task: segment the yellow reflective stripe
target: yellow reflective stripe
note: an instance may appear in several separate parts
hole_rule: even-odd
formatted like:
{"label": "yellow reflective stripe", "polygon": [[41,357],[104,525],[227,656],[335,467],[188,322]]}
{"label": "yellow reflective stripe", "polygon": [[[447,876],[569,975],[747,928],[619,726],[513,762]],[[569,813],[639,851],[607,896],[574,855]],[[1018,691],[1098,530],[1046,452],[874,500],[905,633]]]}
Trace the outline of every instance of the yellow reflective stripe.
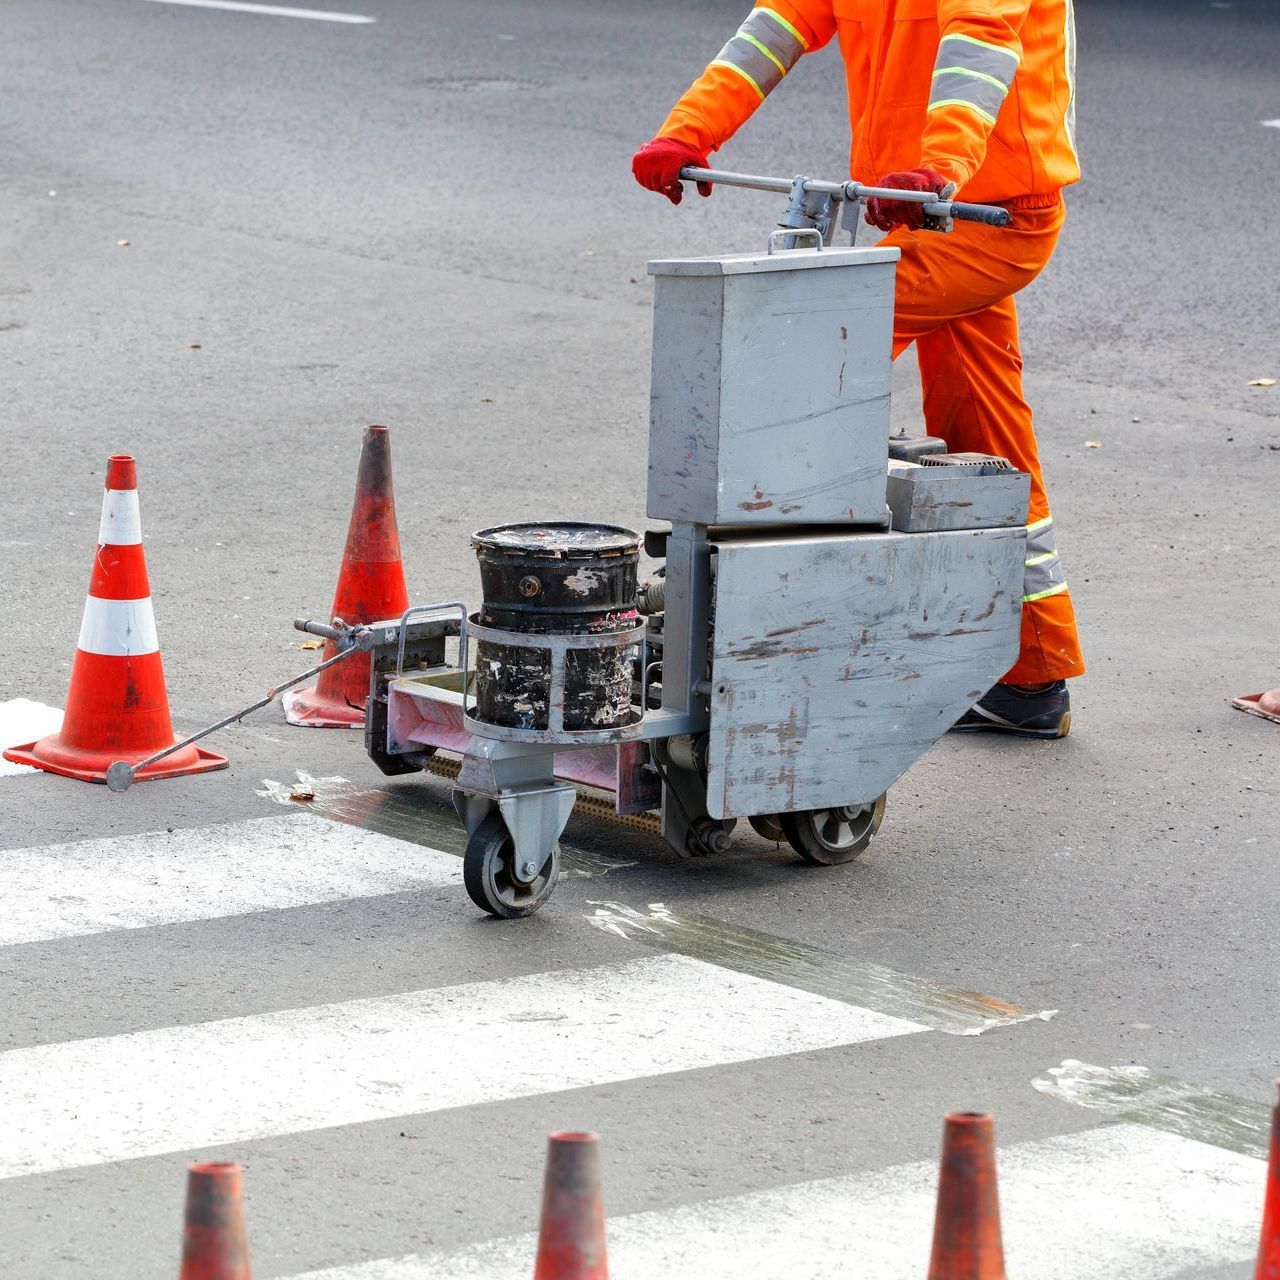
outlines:
{"label": "yellow reflective stripe", "polygon": [[1009,48],[990,43],[968,35],[959,33],[954,33],[942,37],[941,44],[949,40],[960,41],[1009,56],[1016,64],[1020,64],[1021,58],[1020,54]]}
{"label": "yellow reflective stripe", "polygon": [[1050,551],[1025,560],[1024,563],[1026,567],[1032,567],[1058,557],[1058,551]]}
{"label": "yellow reflective stripe", "polygon": [[1049,516],[1026,526],[1029,535],[1037,532],[1049,526],[1053,523],[1053,517]]}
{"label": "yellow reflective stripe", "polygon": [[1068,587],[1067,583],[1063,582],[1055,585],[1043,591],[1023,596],[1021,601],[1024,603],[1034,602],[1067,591]]}
{"label": "yellow reflective stripe", "polygon": [[788,32],[800,43],[804,50],[808,51],[810,46],[796,27],[776,11],[765,6],[756,6],[757,11],[768,15]]}
{"label": "yellow reflective stripe", "polygon": [[997,78],[982,72],[959,66],[940,67],[933,72],[933,78],[949,73],[955,73],[984,81],[1000,89],[1002,93],[1007,93],[1008,87],[1005,83]]}
{"label": "yellow reflective stripe", "polygon": [[963,99],[949,98],[930,103],[927,110],[931,112],[941,107],[953,105],[965,107],[993,126],[996,124],[996,118],[985,110]]}
{"label": "yellow reflective stripe", "polygon": [[738,75],[748,83],[762,100],[767,96],[758,83],[746,72],[734,64],[723,59],[715,59],[708,65],[727,68]]}
{"label": "yellow reflective stripe", "polygon": [[785,65],[759,40],[744,31],[740,30],[737,34],[738,38],[744,39],[754,46],[774,64],[783,75],[788,71]]}

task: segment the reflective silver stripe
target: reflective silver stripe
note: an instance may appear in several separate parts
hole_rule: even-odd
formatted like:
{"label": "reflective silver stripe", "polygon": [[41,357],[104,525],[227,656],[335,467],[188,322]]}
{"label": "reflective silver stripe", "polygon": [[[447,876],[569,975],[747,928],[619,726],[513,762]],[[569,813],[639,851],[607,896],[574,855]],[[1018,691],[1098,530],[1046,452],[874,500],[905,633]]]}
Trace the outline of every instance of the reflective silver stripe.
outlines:
{"label": "reflective silver stripe", "polygon": [[1047,517],[1028,525],[1028,532],[1026,548],[1026,554],[1028,561],[1045,553],[1057,551],[1052,517]]}
{"label": "reflective silver stripe", "polygon": [[1052,517],[1029,524],[1026,548],[1023,603],[1026,603],[1065,591],[1067,586],[1058,557]]}
{"label": "reflective silver stripe", "polygon": [[1011,84],[1020,62],[1020,55],[1013,50],[987,43],[966,35],[952,34],[941,38],[934,70],[961,68],[977,74],[986,76],[1008,88]]}
{"label": "reflective silver stripe", "polygon": [[735,71],[750,83],[762,98],[772,91],[805,51],[805,45],[794,28],[779,15],[764,6],[754,9],[711,64],[725,66]]}
{"label": "reflective silver stripe", "polygon": [[957,70],[941,70],[934,73],[931,92],[931,107],[949,103],[959,102],[976,109],[991,120],[995,119],[1004,101],[1007,91],[1004,86],[986,77],[978,78],[969,73]]}
{"label": "reflective silver stripe", "polygon": [[736,35],[722,48],[715,61],[720,64],[727,64],[750,80],[762,96],[767,95],[781,82],[785,71],[774,58],[740,35]]}
{"label": "reflective silver stripe", "polygon": [[789,71],[805,51],[806,47],[796,31],[777,14],[768,8],[760,7],[753,10],[738,30],[740,34],[757,40]]}
{"label": "reflective silver stripe", "polygon": [[1076,142],[1076,80],[1077,46],[1073,0],[1066,0],[1066,15],[1064,33],[1066,72],[1069,89],[1069,98],[1067,110],[1066,125],[1069,142],[1079,164]]}

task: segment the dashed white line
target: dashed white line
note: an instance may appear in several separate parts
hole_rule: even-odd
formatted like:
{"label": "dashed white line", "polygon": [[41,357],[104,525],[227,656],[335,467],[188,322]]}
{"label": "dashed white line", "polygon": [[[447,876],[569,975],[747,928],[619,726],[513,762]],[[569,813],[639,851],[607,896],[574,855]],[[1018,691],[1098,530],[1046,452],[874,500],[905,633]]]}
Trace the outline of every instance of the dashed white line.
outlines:
{"label": "dashed white line", "polygon": [[517,1098],[861,1043],[928,1030],[909,1022],[724,970],[686,957],[663,956],[600,967],[538,974],[0,1052],[0,1098],[5,1099],[0,1177],[13,1177]]}
{"label": "dashed white line", "polygon": [[[1001,1216],[1009,1273],[1025,1280],[1115,1280],[1163,1280],[1250,1258],[1255,1251],[1265,1168],[1258,1160],[1138,1126],[1122,1125],[1014,1145],[999,1152]],[[885,1280],[911,1280],[927,1274],[938,1166],[928,1161],[607,1220],[609,1274],[617,1280],[696,1275],[699,1280],[737,1280],[749,1271],[752,1280],[840,1280],[854,1274]],[[526,1235],[443,1251],[360,1262],[295,1276],[295,1280],[524,1280],[531,1271],[537,1237]]]}
{"label": "dashed white line", "polygon": [[245,0],[149,0],[147,2],[169,4],[191,7],[249,13],[269,16],[286,17],[349,24],[369,24],[376,21],[374,17],[325,11],[264,4],[250,3]]}
{"label": "dashed white line", "polygon": [[1259,121],[1263,127],[1267,127],[1280,129],[1280,118]]}

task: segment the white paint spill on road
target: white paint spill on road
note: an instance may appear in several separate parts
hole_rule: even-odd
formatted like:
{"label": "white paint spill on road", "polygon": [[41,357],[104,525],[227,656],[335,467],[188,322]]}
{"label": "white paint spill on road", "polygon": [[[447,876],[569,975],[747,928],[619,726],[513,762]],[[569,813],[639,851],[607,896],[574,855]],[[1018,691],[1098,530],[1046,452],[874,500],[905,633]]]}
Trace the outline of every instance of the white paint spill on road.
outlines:
{"label": "white paint spill on road", "polygon": [[387,837],[342,826],[300,812],[209,827],[155,832],[0,851],[0,882],[4,887],[4,908],[0,915],[0,946],[288,908],[329,901],[461,884],[461,867],[456,859]]}
{"label": "white paint spill on road", "polygon": [[[1022,1280],[1166,1280],[1189,1270],[1246,1260],[1256,1247],[1264,1168],[1252,1159],[1137,1126],[1121,1125],[1016,1145],[999,1151],[1000,1194],[1008,1273]],[[659,1211],[610,1218],[607,1224],[610,1275],[616,1280],[644,1280],[655,1275],[697,1276],[699,1280],[741,1280],[747,1258],[751,1280],[844,1280],[854,1275],[886,1280],[916,1280],[927,1273],[938,1167],[929,1161]],[[306,1273],[299,1280],[528,1280],[537,1241],[532,1234],[458,1249],[372,1261]]]}
{"label": "white paint spill on road", "polygon": [[[21,698],[0,702],[0,750],[33,742],[60,729],[63,721],[63,710]],[[0,758],[0,777],[40,772],[31,767],[10,762]]]}
{"label": "white paint spill on road", "polygon": [[344,24],[370,24],[376,22],[375,18],[367,16],[265,4],[251,3],[246,0],[149,0],[149,2],[196,8],[220,10],[261,15],[325,21]]}
{"label": "white paint spill on road", "polygon": [[1056,1010],[1037,1011],[897,971],[885,966],[700,915],[676,912],[657,902],[644,914],[617,902],[591,903],[596,909],[588,923],[602,931],[828,997],[916,1021],[946,1033],[973,1036],[996,1027],[1052,1018]]}
{"label": "white paint spill on road", "polygon": [[1270,1113],[1262,1104],[1211,1091],[1175,1077],[1159,1074],[1137,1064],[1107,1068],[1069,1059],[1031,1082],[1038,1091],[1072,1104],[1103,1112],[1115,1118],[1150,1126],[1242,1154],[1265,1158],[1269,1147]]}
{"label": "white paint spill on road", "polygon": [[925,1031],[921,1026],[672,955],[600,967],[522,976],[177,1027],[18,1049],[0,1054],[0,1098],[5,1099],[0,1176],[11,1177],[529,1096],[847,1045]]}

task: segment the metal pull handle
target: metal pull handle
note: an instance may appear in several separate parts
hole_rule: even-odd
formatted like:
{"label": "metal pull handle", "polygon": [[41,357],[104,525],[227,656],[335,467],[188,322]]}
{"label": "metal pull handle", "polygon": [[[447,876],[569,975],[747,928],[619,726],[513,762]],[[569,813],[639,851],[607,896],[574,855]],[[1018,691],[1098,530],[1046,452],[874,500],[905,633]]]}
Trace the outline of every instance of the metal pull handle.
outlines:
{"label": "metal pull handle", "polygon": [[822,233],[816,228],[782,228],[769,233],[767,243],[767,251],[769,255],[774,255],[777,237],[809,238],[814,242],[813,247],[819,251],[823,249],[823,240]]}
{"label": "metal pull handle", "polygon": [[979,222],[996,228],[1006,228],[1013,224],[1013,217],[1007,209],[995,206],[957,202],[940,202],[924,204],[924,211],[927,215],[944,219]]}
{"label": "metal pull handle", "polygon": [[346,633],[333,626],[309,620],[294,620],[293,625],[295,630],[336,642],[341,642],[349,638]]}

